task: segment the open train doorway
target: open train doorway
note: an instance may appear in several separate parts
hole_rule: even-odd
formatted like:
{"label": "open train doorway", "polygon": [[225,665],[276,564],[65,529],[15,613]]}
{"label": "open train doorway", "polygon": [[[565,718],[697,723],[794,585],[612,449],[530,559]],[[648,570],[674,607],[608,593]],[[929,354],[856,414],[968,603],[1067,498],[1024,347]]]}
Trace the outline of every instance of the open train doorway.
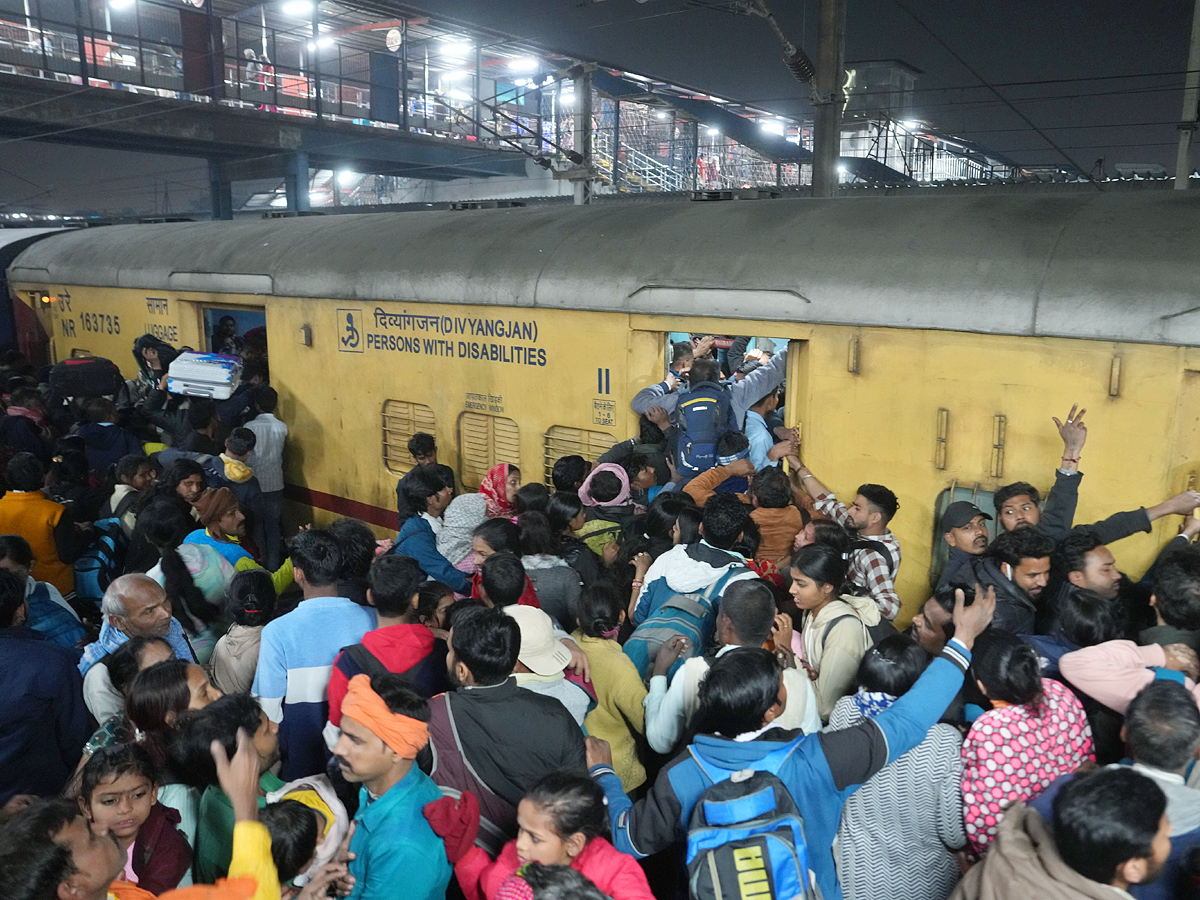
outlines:
{"label": "open train doorway", "polygon": [[205,307],[203,311],[203,333],[205,349],[209,352],[242,357],[246,361],[256,360],[267,361],[267,340],[265,307],[230,306],[226,307]]}

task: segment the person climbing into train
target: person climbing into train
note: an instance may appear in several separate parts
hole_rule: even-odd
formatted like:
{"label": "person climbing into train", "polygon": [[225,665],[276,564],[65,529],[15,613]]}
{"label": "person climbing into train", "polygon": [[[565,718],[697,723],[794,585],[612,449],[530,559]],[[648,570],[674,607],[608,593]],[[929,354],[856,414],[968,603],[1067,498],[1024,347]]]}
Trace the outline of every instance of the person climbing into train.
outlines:
{"label": "person climbing into train", "polygon": [[450,489],[452,498],[457,494],[454,470],[449,466],[439,463],[436,440],[432,434],[418,432],[407,442],[407,449],[415,465],[397,481],[396,490],[397,507],[401,522],[411,514],[403,493],[406,480],[417,468],[424,466],[433,466]]}
{"label": "person climbing into train", "polygon": [[796,450],[791,436],[786,440],[778,440],[769,428],[767,420],[777,409],[780,400],[778,389],[773,388],[747,410],[745,422],[745,433],[750,443],[750,459],[758,472],[768,467],[778,467],[780,462],[788,453]]}
{"label": "person climbing into train", "polygon": [[680,431],[677,447],[676,468],[684,478],[692,478],[708,470],[718,463],[718,443],[723,436],[731,432],[740,432],[745,415],[735,416],[732,401],[732,388],[720,382],[719,364],[715,360],[699,359],[694,361],[689,376],[690,388],[686,397],[678,402],[675,423]]}
{"label": "person climbing into train", "polygon": [[403,491],[407,514],[390,552],[415,559],[429,579],[447,584],[457,593],[465,595],[470,592],[471,583],[467,576],[437,550],[437,537],[443,529],[442,515],[451,501],[453,487],[446,484],[436,465],[426,464],[414,468],[406,477]]}
{"label": "person climbing into train", "polygon": [[[785,378],[787,370],[787,349],[773,355],[765,364],[737,383],[727,388],[735,430],[742,430],[749,407],[770,391],[778,388]],[[663,407],[673,425],[682,426],[681,403],[684,393],[680,390],[683,380],[670,372],[662,381],[638,392],[631,402],[631,408],[638,415],[645,415],[654,407]],[[719,386],[720,370],[718,361],[696,356],[687,377],[689,388],[686,395],[690,396],[697,386],[706,381]],[[696,363],[702,364],[698,372]]]}
{"label": "person climbing into train", "polygon": [[790,456],[789,463],[812,498],[817,512],[837,522],[851,531],[856,538],[850,552],[849,580],[863,588],[880,609],[880,614],[889,621],[894,620],[900,610],[900,603],[895,584],[901,561],[900,543],[888,526],[900,507],[896,494],[883,485],[868,483],[859,486],[853,502],[849,508],[818,480],[798,456]]}

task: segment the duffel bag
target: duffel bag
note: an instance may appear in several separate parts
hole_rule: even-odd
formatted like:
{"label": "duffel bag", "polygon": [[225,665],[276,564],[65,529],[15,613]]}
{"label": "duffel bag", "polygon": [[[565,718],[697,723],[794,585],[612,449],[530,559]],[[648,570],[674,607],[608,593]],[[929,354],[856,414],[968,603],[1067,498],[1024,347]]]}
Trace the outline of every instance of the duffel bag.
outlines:
{"label": "duffel bag", "polygon": [[60,397],[84,397],[117,396],[123,388],[124,380],[117,365],[110,360],[99,357],[82,357],[62,360],[52,367],[49,378],[50,385],[53,393]]}

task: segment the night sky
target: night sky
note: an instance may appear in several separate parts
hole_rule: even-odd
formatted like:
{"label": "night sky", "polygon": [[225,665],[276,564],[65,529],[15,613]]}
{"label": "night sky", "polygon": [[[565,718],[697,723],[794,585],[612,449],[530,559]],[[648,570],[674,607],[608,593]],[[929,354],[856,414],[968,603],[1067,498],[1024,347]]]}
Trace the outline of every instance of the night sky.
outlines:
{"label": "night sky", "polygon": [[[902,2],[929,25],[937,36],[1036,124],[1087,172],[1102,158],[1110,175],[1118,163],[1162,163],[1172,171],[1193,3],[1181,1],[1080,0],[984,2],[966,0],[849,0],[846,60],[899,58],[927,73],[918,79],[913,114],[937,127],[972,139],[1025,164],[1062,163],[1064,158],[999,101],[900,6]],[[776,41],[763,21],[690,5],[683,0],[426,0],[418,5],[430,14],[485,26],[558,50],[640,71],[791,115],[808,111],[808,88],[795,82],[783,66]],[[4,144],[0,150],[0,203],[9,209],[65,212],[85,208],[113,211],[162,212],[165,186],[173,212],[208,206],[204,161],[23,142]],[[786,30],[815,57],[818,0],[774,0],[773,7]]]}

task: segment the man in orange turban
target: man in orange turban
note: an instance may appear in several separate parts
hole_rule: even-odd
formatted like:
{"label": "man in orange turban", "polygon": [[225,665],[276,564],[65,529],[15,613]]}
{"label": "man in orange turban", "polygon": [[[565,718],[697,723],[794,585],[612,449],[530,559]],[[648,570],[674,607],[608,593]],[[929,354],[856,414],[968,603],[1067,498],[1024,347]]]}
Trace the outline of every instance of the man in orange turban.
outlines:
{"label": "man in orange turban", "polygon": [[386,674],[371,678],[361,673],[350,680],[341,711],[341,733],[332,752],[346,781],[362,784],[350,851],[355,855],[349,866],[354,883],[349,900],[378,900],[395,897],[400,885],[406,900],[443,900],[452,871],[441,839],[431,829],[423,813],[425,804],[441,798],[441,790],[415,764],[416,756],[428,744],[430,712],[426,700],[396,674]]}

